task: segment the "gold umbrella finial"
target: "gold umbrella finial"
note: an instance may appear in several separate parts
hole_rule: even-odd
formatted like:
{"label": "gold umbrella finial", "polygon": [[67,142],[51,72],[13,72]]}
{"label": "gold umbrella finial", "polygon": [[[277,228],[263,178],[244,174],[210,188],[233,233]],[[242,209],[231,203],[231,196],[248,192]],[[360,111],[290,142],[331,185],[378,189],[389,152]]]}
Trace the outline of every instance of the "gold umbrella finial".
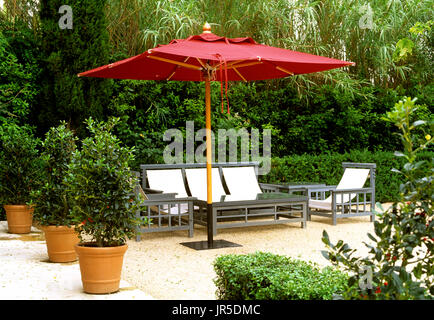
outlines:
{"label": "gold umbrella finial", "polygon": [[211,27],[209,23],[207,21],[203,26],[203,33],[211,33]]}

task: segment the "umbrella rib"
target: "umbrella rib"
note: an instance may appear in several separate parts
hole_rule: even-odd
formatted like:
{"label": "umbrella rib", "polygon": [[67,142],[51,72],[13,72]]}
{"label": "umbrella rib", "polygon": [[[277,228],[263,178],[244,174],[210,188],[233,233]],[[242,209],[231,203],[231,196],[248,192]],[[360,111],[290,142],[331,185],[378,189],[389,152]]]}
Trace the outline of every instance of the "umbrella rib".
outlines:
{"label": "umbrella rib", "polygon": [[294,73],[279,66],[275,66],[277,70],[279,70],[286,73],[290,75],[294,75]]}
{"label": "umbrella rib", "polygon": [[174,64],[177,65],[187,68],[201,71],[203,68],[199,66],[189,64],[178,61],[173,60],[160,57],[156,56],[148,56],[148,58]]}
{"label": "umbrella rib", "polygon": [[254,61],[256,62],[251,62],[242,64],[238,64],[226,67],[229,69],[244,67],[260,64],[264,63],[261,61]]}
{"label": "umbrella rib", "polygon": [[207,69],[205,64],[204,64],[202,60],[196,57],[196,59],[200,64],[203,68],[203,69]]}
{"label": "umbrella rib", "polygon": [[[246,61],[247,60],[236,60],[238,61],[229,62],[227,63],[227,67],[232,66],[235,64]],[[213,66],[212,65],[213,69],[217,69],[218,68],[225,63],[223,63],[223,62],[222,63],[218,63],[218,64]]]}
{"label": "umbrella rib", "polygon": [[245,82],[247,82],[247,81],[238,70],[234,67],[233,68],[233,69],[241,79]]}
{"label": "umbrella rib", "polygon": [[[173,70],[173,71],[170,76],[166,79],[168,81],[173,77],[177,70],[180,66],[178,65],[176,65]],[[186,63],[190,57],[186,57],[188,58],[184,59],[183,63]]]}

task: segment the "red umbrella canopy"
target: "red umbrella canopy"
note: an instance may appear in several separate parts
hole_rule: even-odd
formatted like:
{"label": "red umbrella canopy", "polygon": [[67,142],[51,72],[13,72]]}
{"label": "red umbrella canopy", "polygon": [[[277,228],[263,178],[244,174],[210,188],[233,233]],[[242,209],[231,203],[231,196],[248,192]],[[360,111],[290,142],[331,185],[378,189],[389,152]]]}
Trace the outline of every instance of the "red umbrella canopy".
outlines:
{"label": "red umbrella canopy", "polygon": [[78,76],[124,79],[153,80],[204,81],[204,76],[209,75],[211,81],[243,81],[273,79],[286,77],[290,75],[310,73],[332,69],[354,64],[350,62],[259,44],[249,37],[243,38],[231,38],[221,37],[211,33],[209,27],[204,27],[204,32],[199,35],[191,36],[185,39],[172,40],[168,45],[160,45],[136,56],[81,73]]}

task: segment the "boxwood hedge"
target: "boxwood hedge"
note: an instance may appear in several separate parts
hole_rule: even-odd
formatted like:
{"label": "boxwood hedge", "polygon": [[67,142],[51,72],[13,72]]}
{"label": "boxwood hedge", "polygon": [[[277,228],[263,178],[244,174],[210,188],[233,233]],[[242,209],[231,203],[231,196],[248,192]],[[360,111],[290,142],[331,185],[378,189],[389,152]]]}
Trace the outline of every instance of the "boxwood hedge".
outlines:
{"label": "boxwood hedge", "polygon": [[332,299],[334,295],[346,289],[348,275],[328,266],[321,270],[316,264],[266,252],[256,252],[251,254],[243,255],[228,254],[217,257],[213,264],[217,277],[214,281],[217,288],[216,295],[219,300],[327,300]]}

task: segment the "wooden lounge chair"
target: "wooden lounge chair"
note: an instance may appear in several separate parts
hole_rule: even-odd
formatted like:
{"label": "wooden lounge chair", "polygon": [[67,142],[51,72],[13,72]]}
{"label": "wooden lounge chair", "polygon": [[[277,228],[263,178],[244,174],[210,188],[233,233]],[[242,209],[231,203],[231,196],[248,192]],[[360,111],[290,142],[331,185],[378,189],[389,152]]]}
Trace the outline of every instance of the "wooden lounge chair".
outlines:
{"label": "wooden lounge chair", "polygon": [[[375,220],[375,216],[373,212],[375,207],[375,163],[356,163],[344,162],[342,164],[344,171],[342,178],[337,186],[325,186],[310,188],[308,189],[309,201],[309,208],[308,217],[309,221],[312,215],[331,217],[333,225],[337,225],[337,219],[358,216],[370,216],[371,223]],[[364,187],[369,176],[370,187]],[[325,199],[326,193],[331,194]]]}
{"label": "wooden lounge chair", "polygon": [[[148,222],[146,226],[142,226],[137,229],[136,241],[140,241],[140,234],[146,232],[170,231],[179,230],[188,230],[188,236],[193,238],[193,199],[187,195],[184,186],[183,179],[181,170],[148,170],[147,177],[150,185],[158,189],[144,188],[150,193],[146,193],[140,185],[137,186],[136,190],[144,200],[142,203],[142,210],[138,210],[137,217],[147,217]],[[171,192],[164,192],[160,189],[164,189]]]}

